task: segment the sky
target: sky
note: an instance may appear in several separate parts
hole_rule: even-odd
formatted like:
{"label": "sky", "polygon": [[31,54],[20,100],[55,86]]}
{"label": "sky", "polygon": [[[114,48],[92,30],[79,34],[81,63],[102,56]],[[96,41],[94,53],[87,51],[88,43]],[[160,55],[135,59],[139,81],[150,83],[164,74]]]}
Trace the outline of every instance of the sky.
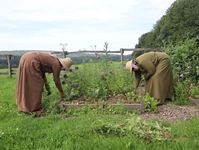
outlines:
{"label": "sky", "polygon": [[137,43],[140,36],[145,33],[151,31],[156,22],[165,14],[167,10],[175,0],[0,0],[0,50],[51,50],[60,51],[63,44],[68,52],[83,50],[102,50],[106,41],[108,44],[108,50],[113,51],[118,50],[121,48],[134,48]]}

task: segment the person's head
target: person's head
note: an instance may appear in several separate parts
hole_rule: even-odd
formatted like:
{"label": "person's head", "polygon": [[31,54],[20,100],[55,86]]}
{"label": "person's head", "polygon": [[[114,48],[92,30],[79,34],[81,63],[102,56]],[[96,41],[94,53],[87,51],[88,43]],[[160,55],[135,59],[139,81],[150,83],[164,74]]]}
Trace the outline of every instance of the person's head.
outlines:
{"label": "person's head", "polygon": [[73,63],[71,59],[72,58],[67,57],[69,58],[58,58],[62,66],[66,71],[70,68]]}
{"label": "person's head", "polygon": [[136,65],[134,60],[130,61],[129,60],[126,64],[126,69],[130,71],[131,73],[134,72],[138,71],[139,69],[140,68]]}

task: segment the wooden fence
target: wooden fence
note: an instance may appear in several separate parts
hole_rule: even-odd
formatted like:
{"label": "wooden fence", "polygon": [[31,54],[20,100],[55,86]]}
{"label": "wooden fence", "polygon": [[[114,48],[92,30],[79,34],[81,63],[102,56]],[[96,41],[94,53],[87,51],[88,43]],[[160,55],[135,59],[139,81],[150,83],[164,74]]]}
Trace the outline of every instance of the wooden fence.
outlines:
{"label": "wooden fence", "polygon": [[124,52],[127,51],[136,52],[141,51],[145,52],[150,51],[162,51],[158,48],[121,48],[120,50],[116,51],[112,51],[102,50],[104,51],[100,50],[94,50],[96,51],[92,50],[86,50],[82,51],[70,52],[66,54],[78,53],[82,53],[80,52],[85,53],[96,53],[94,54],[103,53],[109,53],[107,54],[112,53],[117,53],[121,55],[121,62],[123,62],[124,58]]}

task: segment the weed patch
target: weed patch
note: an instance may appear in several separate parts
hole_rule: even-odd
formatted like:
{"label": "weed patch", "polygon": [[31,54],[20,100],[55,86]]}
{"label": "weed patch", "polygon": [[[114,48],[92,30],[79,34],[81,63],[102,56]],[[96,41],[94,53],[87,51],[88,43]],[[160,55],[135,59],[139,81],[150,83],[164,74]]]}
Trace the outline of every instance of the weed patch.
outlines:
{"label": "weed patch", "polygon": [[144,120],[137,116],[130,116],[132,117],[126,120],[122,123],[116,123],[106,124],[106,123],[94,129],[95,132],[103,135],[122,136],[133,136],[144,139],[144,140],[149,141],[160,141],[169,140],[171,137],[170,127],[163,126],[160,122],[154,121],[156,122],[148,122]]}

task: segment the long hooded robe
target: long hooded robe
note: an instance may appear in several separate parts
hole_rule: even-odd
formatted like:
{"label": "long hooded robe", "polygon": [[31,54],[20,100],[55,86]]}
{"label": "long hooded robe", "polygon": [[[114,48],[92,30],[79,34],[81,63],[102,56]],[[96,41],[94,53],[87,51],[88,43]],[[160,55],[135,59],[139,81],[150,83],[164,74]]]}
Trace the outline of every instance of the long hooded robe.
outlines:
{"label": "long hooded robe", "polygon": [[136,58],[136,60],[135,60],[141,71],[135,72],[135,87],[136,89],[139,85],[141,79],[141,75],[143,72],[146,83],[145,88],[145,89],[150,95],[151,96],[158,100],[160,103],[164,103],[165,99],[171,99],[173,94],[173,78],[171,65],[170,58],[166,53],[162,52],[149,52],[145,53]]}
{"label": "long hooded robe", "polygon": [[53,73],[53,78],[56,85],[58,89],[62,92],[62,87],[60,88],[61,83],[60,82],[60,72],[62,68],[62,67],[58,59],[58,58],[55,57],[46,52],[28,52],[23,55],[20,60],[17,74],[16,95],[16,103],[19,111],[26,112],[32,112],[40,110],[42,108],[41,101],[44,84],[46,78],[45,77],[45,73]]}

